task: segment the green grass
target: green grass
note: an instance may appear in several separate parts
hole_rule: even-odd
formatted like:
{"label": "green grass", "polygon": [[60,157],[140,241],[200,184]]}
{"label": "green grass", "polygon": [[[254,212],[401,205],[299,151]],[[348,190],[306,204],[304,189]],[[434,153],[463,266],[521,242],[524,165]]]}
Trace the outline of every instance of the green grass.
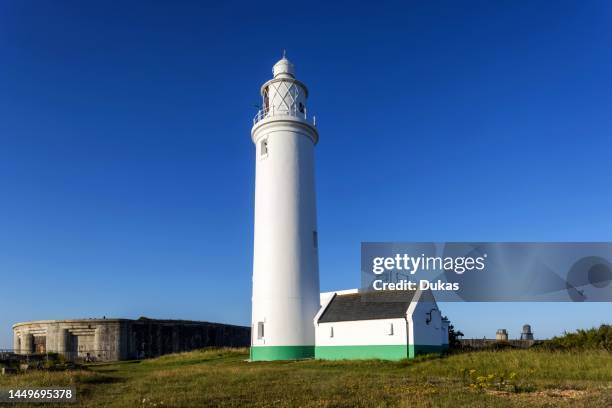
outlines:
{"label": "green grass", "polygon": [[[0,387],[23,386],[73,386],[77,388],[78,406],[114,406],[118,407],[147,406],[237,406],[313,406],[317,407],[390,406],[584,406],[595,407],[612,406],[612,354],[605,351],[560,352],[525,350],[513,350],[464,353],[441,358],[430,355],[398,362],[377,361],[335,361],[247,362],[248,349],[209,349],[141,361],[89,365],[86,370],[59,372],[36,372],[0,377]],[[490,375],[512,377],[513,391],[496,385],[496,379],[482,381],[474,386],[475,378]]]}

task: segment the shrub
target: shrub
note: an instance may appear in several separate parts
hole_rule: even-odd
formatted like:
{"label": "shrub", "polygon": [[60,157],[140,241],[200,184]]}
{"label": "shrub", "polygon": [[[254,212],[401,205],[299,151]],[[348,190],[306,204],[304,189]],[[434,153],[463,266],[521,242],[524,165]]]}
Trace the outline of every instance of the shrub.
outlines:
{"label": "shrub", "polygon": [[565,333],[561,336],[556,336],[551,339],[540,342],[534,345],[534,348],[548,350],[568,350],[601,349],[612,352],[612,326],[603,323],[599,328],[593,328],[585,330],[580,329],[572,333]]}

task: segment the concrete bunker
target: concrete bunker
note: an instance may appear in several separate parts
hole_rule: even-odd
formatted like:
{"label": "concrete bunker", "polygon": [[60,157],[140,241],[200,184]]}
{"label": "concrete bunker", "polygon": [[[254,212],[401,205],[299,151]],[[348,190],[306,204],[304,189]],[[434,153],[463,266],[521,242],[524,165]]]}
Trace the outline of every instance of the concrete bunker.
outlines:
{"label": "concrete bunker", "polygon": [[103,361],[150,358],[166,354],[192,350],[205,347],[247,347],[250,343],[250,328],[248,327],[206,322],[182,320],[165,320],[142,318],[136,320],[126,319],[102,319],[49,320],[18,323],[13,326],[13,346],[15,353],[25,355],[47,353],[57,353],[70,360]]}

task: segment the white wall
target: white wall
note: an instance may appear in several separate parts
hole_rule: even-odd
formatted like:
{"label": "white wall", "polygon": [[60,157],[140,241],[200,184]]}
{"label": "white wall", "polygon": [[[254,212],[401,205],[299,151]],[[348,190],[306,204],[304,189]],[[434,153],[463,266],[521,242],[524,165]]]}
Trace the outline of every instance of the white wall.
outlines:
{"label": "white wall", "polygon": [[443,320],[441,323],[442,327],[441,332],[441,341],[443,345],[448,345],[449,343],[449,336],[448,334],[449,322]]}
{"label": "white wall", "polygon": [[[441,346],[442,333],[442,323],[441,314],[433,297],[430,293],[419,291],[415,296],[416,302],[412,302],[408,310],[409,334],[409,344],[418,345],[424,345]],[[431,311],[431,319],[428,324],[429,315]]]}
{"label": "white wall", "polygon": [[[319,323],[316,327],[316,346],[373,345],[403,345],[407,344],[407,324],[405,318],[398,318],[396,319],[386,319],[354,321],[341,322]],[[393,323],[393,335],[389,335],[389,326]],[[331,326],[333,329],[333,337],[330,337]]]}
{"label": "white wall", "polygon": [[[314,331],[312,320],[319,309],[318,249],[314,245],[313,232],[317,230],[314,170],[314,137],[305,126],[293,121],[273,121],[254,128],[253,137],[256,148],[255,228],[253,272],[252,346],[277,346],[314,345]],[[267,138],[268,155],[261,157],[261,138]],[[264,337],[260,339],[257,335],[257,322],[264,322]]]}

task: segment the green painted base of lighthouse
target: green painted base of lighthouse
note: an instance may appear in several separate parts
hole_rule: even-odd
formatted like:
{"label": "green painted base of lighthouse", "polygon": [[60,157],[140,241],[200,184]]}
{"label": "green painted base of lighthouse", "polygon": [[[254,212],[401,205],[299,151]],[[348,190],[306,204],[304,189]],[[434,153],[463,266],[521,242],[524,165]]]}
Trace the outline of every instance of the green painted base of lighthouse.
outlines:
{"label": "green painted base of lighthouse", "polygon": [[250,348],[250,361],[266,361],[289,360],[294,360],[314,358],[314,345],[312,346],[256,346]]}

